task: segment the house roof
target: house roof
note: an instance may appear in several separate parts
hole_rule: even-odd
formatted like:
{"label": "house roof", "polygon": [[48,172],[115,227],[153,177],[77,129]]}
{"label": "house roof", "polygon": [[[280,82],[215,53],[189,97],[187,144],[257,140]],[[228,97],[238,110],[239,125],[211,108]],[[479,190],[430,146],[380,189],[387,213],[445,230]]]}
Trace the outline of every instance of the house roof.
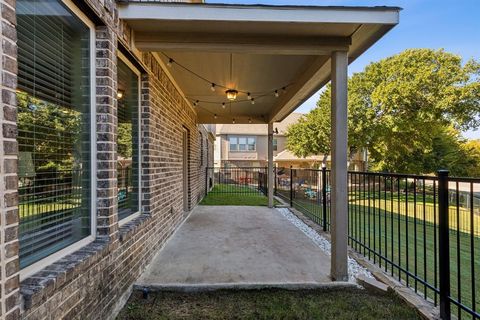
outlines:
{"label": "house roof", "polygon": [[[304,158],[295,156],[292,152],[288,150],[284,150],[276,155],[274,158],[274,162],[281,161],[323,161],[323,155],[316,155],[305,157]],[[328,156],[327,160],[330,160],[330,156]]]}
{"label": "house roof", "polygon": [[[216,134],[219,135],[235,134],[252,135],[267,135],[267,124],[216,124]],[[305,114],[299,113],[292,113],[283,120],[284,121],[274,123],[274,129],[278,129],[278,135],[284,136],[289,126],[297,122]]]}

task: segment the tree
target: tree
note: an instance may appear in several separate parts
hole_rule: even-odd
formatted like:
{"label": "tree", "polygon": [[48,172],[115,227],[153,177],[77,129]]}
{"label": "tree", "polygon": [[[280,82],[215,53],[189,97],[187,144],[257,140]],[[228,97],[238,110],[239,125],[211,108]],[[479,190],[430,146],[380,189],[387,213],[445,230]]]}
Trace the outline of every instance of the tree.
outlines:
{"label": "tree", "polygon": [[[471,59],[463,65],[461,57],[441,50],[419,49],[411,49],[367,66],[363,72],[357,73],[349,78],[348,124],[350,152],[366,148],[370,155],[370,160],[375,170],[417,173],[426,173],[441,165],[440,161],[432,162],[436,158],[430,158],[430,162],[423,161],[432,151],[438,141],[449,130],[464,130],[478,125],[480,106],[480,63]],[[330,148],[330,86],[326,90],[321,94],[317,107],[307,114],[304,120],[290,127],[287,133],[288,139],[287,146],[297,157],[323,153]]]}

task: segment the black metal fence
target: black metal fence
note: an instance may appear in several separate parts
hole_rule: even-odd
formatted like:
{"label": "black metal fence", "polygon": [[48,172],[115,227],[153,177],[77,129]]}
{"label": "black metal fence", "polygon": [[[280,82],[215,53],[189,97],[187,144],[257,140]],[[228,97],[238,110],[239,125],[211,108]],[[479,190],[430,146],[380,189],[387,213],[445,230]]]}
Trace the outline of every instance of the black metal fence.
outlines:
{"label": "black metal fence", "polygon": [[[427,299],[440,306],[442,318],[447,319],[453,314],[459,318],[480,319],[479,309],[480,299],[478,293],[480,281],[474,274],[480,270],[480,179],[448,177],[448,172],[439,172],[439,176],[429,176],[364,172],[349,172],[348,177],[348,233],[350,246],[370,259],[380,267]],[[275,171],[275,194],[289,203],[328,231],[330,227],[330,170],[278,168]]]}
{"label": "black metal fence", "polygon": [[206,190],[210,193],[242,194],[267,194],[267,168],[263,167],[230,167],[226,168],[222,167],[208,167],[206,175]]}

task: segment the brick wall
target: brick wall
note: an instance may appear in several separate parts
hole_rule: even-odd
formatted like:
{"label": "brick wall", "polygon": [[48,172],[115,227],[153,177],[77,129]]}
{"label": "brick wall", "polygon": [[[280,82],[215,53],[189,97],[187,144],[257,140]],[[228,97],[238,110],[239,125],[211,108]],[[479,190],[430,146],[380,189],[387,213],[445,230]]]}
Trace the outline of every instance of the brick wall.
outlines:
{"label": "brick wall", "polygon": [[152,54],[146,53],[139,55],[131,52],[143,70],[141,78],[141,106],[142,214],[137,218],[119,227],[117,212],[116,149],[117,113],[116,109],[116,62],[118,41],[129,51],[130,34],[127,25],[119,21],[115,2],[111,0],[87,0],[88,7],[106,24],[96,28],[96,80],[97,144],[97,203],[96,212],[97,220],[96,241],[47,266],[39,272],[19,283],[17,185],[16,103],[15,92],[16,86],[15,3],[10,0],[1,0],[1,36],[2,77],[1,98],[2,106],[0,119],[2,123],[0,157],[0,224],[0,319],[24,319],[108,319],[117,311],[128,297],[133,283],[184,218],[182,191],[182,133],[186,128],[189,133],[189,199],[190,209],[205,195],[205,169],[207,165],[213,166],[213,136],[205,131],[204,127],[197,125],[195,111],[189,106],[162,69]]}
{"label": "brick wall", "polygon": [[19,288],[18,231],[18,197],[17,190],[18,186],[17,169],[17,146],[16,137],[17,133],[16,118],[16,97],[15,92],[17,84],[16,33],[15,27],[16,23],[15,8],[15,2],[10,0],[1,0],[0,4],[1,14],[0,37],[1,42],[0,53],[1,59],[1,101],[0,118],[2,129],[0,133],[0,220],[0,314],[3,319],[14,319],[19,317]]}

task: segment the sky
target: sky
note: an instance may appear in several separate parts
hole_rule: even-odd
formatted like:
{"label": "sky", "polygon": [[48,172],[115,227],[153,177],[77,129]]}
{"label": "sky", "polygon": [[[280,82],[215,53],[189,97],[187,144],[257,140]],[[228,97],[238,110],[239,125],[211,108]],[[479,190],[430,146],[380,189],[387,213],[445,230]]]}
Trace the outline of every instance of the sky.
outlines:
{"label": "sky", "polygon": [[[472,58],[480,61],[480,0],[309,0],[209,0],[205,1],[209,3],[269,4],[276,5],[309,5],[370,6],[397,6],[403,9],[400,13],[400,23],[349,66],[349,74],[361,71],[370,63],[401,52],[408,48],[429,48],[436,49],[443,48],[448,52],[461,55],[465,61]],[[319,96],[318,92],[295,111],[305,113],[314,108]],[[463,133],[464,137],[471,139],[480,139],[480,128]]]}

